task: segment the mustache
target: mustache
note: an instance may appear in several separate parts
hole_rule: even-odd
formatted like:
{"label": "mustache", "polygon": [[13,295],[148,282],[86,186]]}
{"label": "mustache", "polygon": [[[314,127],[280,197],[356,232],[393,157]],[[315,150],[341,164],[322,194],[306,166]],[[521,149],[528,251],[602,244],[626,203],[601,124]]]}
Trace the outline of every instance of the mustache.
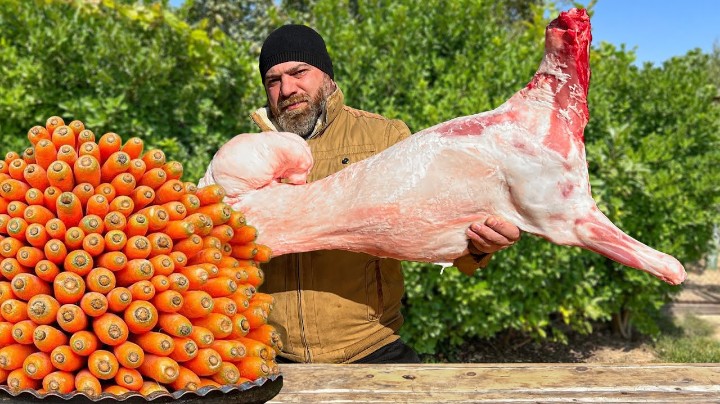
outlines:
{"label": "mustache", "polygon": [[303,102],[301,101],[309,102],[311,99],[309,95],[305,95],[299,94],[290,97],[278,103],[278,109],[284,109],[289,106],[298,102]]}

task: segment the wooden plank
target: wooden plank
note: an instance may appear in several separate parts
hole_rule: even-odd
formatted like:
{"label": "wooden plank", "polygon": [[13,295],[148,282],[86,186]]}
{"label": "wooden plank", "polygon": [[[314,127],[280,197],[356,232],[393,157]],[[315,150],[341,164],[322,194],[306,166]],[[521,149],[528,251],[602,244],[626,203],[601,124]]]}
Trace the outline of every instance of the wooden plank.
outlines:
{"label": "wooden plank", "polygon": [[720,396],[720,364],[667,364],[645,365],[609,364],[464,364],[380,365],[311,365],[293,364],[280,366],[284,381],[282,391],[269,403],[350,402],[455,402],[462,401],[485,402],[671,402],[699,402],[718,401]]}

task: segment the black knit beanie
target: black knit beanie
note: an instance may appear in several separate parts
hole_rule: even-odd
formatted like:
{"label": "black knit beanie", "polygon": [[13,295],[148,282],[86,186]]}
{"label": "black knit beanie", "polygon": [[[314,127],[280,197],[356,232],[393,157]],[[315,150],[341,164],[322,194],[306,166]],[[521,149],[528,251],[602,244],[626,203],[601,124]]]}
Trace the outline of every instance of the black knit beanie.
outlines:
{"label": "black knit beanie", "polygon": [[303,25],[284,25],[272,32],[263,43],[259,60],[260,78],[264,80],[266,72],[275,65],[289,61],[304,62],[313,66],[328,74],[330,78],[334,79],[332,63],[323,38],[311,28]]}

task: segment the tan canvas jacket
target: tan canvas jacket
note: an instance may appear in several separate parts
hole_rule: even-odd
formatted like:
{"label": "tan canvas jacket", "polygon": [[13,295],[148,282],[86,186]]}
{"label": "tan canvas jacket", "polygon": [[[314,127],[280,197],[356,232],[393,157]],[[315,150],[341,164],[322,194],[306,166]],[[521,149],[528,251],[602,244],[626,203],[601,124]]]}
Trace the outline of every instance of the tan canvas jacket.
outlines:
{"label": "tan canvas jacket", "polygon": [[[281,333],[284,346],[282,356],[294,361],[342,363],[353,362],[398,339],[398,331],[403,322],[400,310],[404,287],[401,262],[391,259],[383,259],[361,253],[333,250],[291,254],[275,257],[263,267],[266,278],[261,291],[273,294],[276,303],[268,321]],[[308,180],[312,181],[324,178],[356,162],[382,151],[410,135],[410,130],[402,121],[389,119],[345,106],[342,92],[338,88],[328,99],[326,116],[322,117],[308,141],[315,161]],[[262,131],[277,130],[265,107],[250,115]],[[485,266],[478,260],[466,255],[466,266],[474,271],[479,266]]]}

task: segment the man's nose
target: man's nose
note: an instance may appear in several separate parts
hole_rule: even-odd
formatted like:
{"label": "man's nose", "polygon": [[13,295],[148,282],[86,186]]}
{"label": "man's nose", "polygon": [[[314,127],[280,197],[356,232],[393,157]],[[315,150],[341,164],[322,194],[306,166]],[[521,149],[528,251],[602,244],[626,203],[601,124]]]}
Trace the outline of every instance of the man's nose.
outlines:
{"label": "man's nose", "polygon": [[298,91],[298,87],[295,79],[291,76],[282,76],[281,81],[280,91],[282,96],[287,97],[294,94]]}

